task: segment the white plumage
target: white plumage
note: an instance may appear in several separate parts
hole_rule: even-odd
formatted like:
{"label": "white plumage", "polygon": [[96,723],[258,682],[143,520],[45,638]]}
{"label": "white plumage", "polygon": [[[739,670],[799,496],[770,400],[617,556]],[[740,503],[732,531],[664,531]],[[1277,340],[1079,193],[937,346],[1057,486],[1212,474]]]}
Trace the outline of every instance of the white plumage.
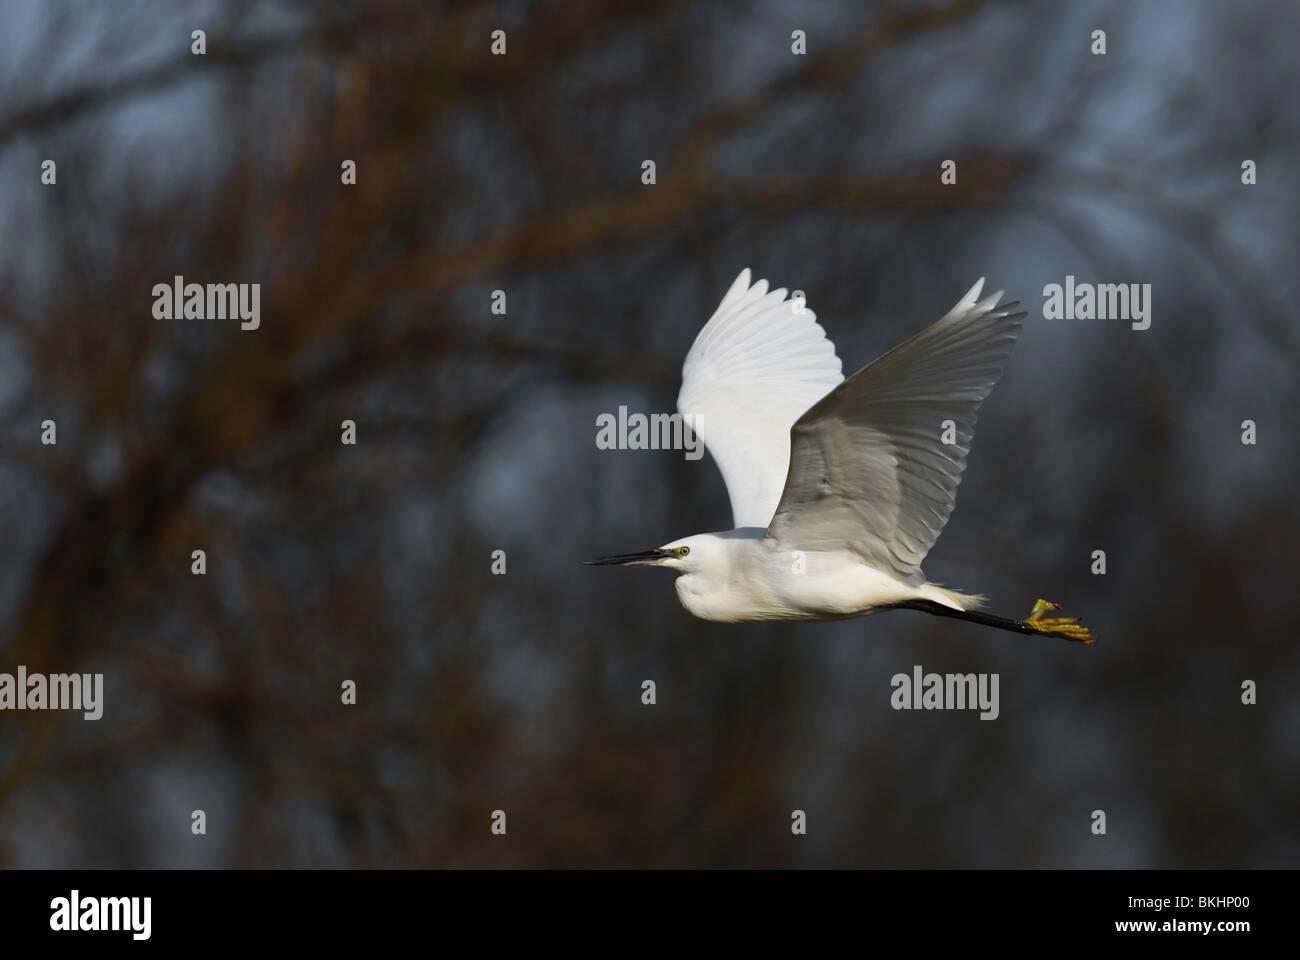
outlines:
{"label": "white plumage", "polygon": [[804,306],[800,312],[783,287],[769,292],[765,279],[750,286],[750,270],[742,271],[692,345],[683,365],[683,380],[677,403],[679,412],[690,417],[722,473],[731,500],[734,527],[764,526],[771,520],[786,480],[791,428],[796,419],[843,380],[840,360],[812,310]]}
{"label": "white plumage", "polygon": [[606,558],[594,562],[661,566],[678,571],[677,590],[684,608],[700,618],[719,621],[835,619],[903,606],[1027,633],[1046,633],[1090,643],[1090,634],[1073,619],[1042,619],[1055,605],[1040,601],[1024,621],[971,612],[983,599],[927,583],[919,567],[951,514],[981,403],[998,380],[1026,314],[1014,312],[1015,303],[1000,304],[1001,290],[981,300],[983,278],[940,320],[845,380],[833,346],[813,314],[761,280],[751,285],[748,268],[740,273],[686,355],[677,409],[691,418],[724,477],[733,510],[734,530],[683,538],[651,551]]}

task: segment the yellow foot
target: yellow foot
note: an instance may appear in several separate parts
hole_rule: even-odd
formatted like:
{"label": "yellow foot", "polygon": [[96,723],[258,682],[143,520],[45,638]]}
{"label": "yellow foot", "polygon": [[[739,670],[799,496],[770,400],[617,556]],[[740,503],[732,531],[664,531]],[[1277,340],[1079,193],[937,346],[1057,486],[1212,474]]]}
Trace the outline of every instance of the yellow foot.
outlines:
{"label": "yellow foot", "polygon": [[1034,605],[1029,616],[1023,623],[1042,635],[1059,636],[1069,640],[1086,644],[1092,643],[1093,639],[1089,629],[1078,624],[1077,618],[1043,618],[1044,613],[1060,609],[1060,606],[1039,598]]}

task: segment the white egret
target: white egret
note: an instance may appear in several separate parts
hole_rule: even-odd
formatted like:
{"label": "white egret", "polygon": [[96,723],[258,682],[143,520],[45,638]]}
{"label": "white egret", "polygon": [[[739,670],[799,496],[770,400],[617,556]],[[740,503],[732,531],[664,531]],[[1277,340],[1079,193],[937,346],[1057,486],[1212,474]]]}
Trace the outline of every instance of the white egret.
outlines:
{"label": "white egret", "polygon": [[979,612],[983,597],[959,593],[926,581],[919,567],[947,521],[967,458],[979,407],[998,379],[1026,314],[1001,301],[1001,291],[980,300],[983,278],[941,319],[845,380],[833,346],[811,310],[760,280],[752,285],[745,268],[698,335],[685,360],[677,409],[695,428],[721,470],[731,502],[735,529],[686,537],[645,552],[600,558],[589,563],[661,566],[678,572],[676,588],[684,609],[699,618],[720,622],[844,619],[902,607],[1028,634],[1045,634],[1090,644],[1092,634],[1074,619],[1043,616],[1059,607],[1040,599],[1024,621]]}

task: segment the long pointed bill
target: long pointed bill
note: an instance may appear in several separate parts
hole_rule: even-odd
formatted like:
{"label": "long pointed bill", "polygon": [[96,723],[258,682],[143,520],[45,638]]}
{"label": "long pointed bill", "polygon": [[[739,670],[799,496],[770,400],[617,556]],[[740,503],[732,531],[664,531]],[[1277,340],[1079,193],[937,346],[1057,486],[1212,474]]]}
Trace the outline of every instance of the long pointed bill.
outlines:
{"label": "long pointed bill", "polygon": [[598,559],[584,562],[589,565],[659,565],[666,559],[676,557],[672,551],[661,549],[654,549],[638,553],[603,557]]}

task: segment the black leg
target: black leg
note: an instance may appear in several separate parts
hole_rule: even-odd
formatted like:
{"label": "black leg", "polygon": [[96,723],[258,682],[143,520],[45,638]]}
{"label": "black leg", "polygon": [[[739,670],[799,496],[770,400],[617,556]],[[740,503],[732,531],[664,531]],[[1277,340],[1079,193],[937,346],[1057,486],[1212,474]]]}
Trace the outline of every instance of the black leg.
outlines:
{"label": "black leg", "polygon": [[933,601],[916,599],[891,605],[889,609],[909,609],[918,610],[938,616],[955,618],[1024,634],[1038,634],[1043,632],[1022,621],[1015,620],[977,611],[969,611],[954,609]]}

